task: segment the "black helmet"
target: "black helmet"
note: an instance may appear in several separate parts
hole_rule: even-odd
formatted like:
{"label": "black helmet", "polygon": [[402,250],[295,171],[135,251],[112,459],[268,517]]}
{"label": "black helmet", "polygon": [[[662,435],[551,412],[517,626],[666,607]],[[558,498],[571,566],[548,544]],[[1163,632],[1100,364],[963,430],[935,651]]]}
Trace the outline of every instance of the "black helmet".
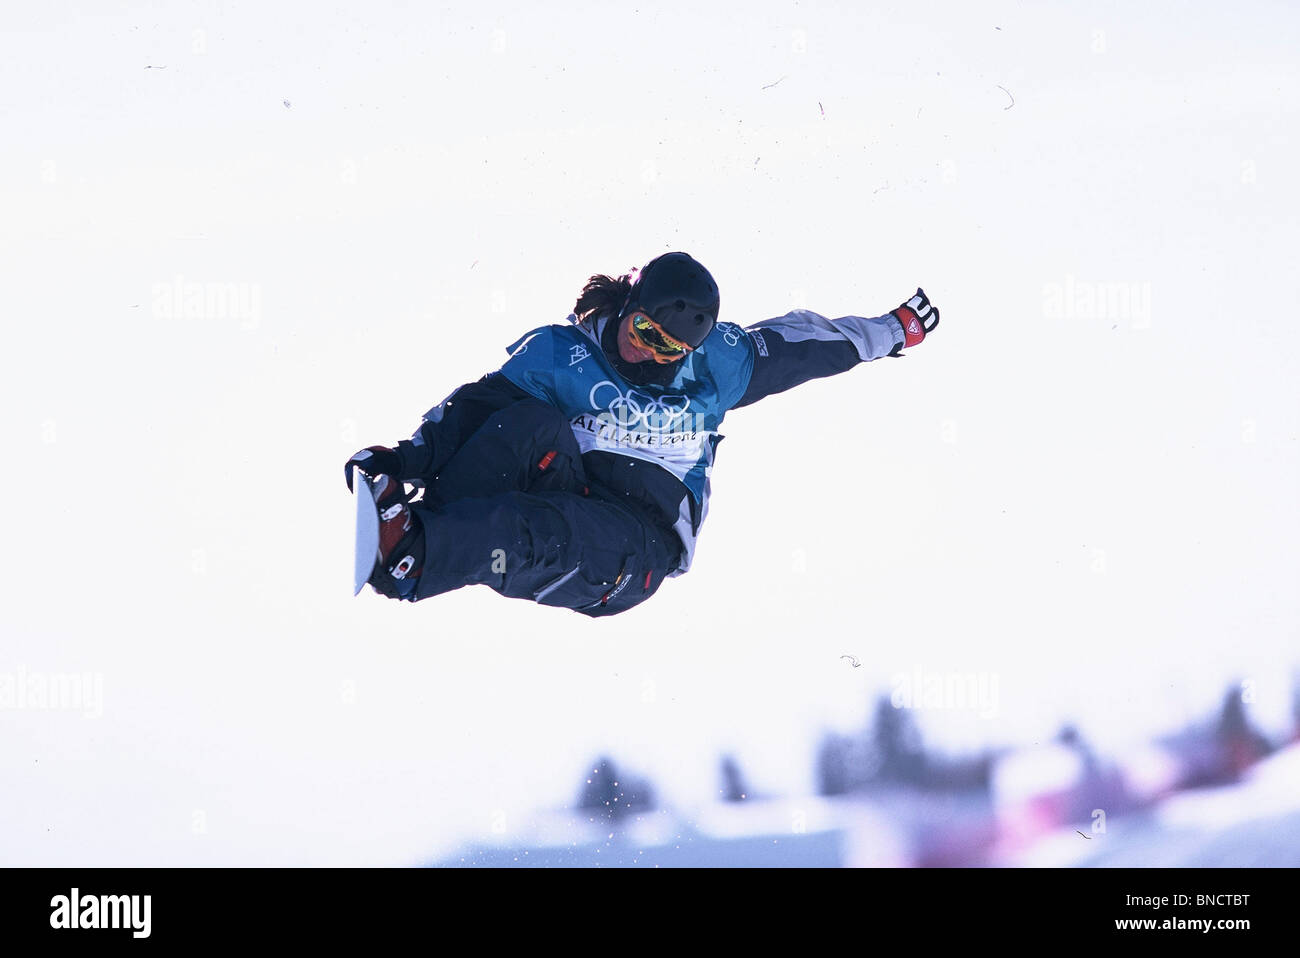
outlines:
{"label": "black helmet", "polygon": [[619,319],[636,310],[645,311],[671,336],[693,347],[699,346],[712,330],[717,318],[720,303],[718,286],[706,268],[684,252],[670,252],[652,259],[640,270]]}

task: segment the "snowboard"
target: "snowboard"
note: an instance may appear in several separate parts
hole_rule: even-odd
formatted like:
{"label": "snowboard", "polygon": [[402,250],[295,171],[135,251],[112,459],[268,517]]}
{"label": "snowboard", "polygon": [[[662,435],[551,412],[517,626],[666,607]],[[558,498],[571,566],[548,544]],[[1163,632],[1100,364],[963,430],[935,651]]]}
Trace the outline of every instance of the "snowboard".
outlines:
{"label": "snowboard", "polygon": [[379,559],[380,531],[379,514],[370,478],[358,472],[355,484],[356,510],[356,534],[354,580],[354,595],[358,595],[368,582]]}

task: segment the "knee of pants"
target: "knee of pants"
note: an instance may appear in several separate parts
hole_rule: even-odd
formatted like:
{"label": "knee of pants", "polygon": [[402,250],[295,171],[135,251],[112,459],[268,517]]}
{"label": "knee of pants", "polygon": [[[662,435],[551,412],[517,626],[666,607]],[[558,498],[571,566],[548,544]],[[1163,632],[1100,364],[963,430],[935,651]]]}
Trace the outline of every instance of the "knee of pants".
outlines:
{"label": "knee of pants", "polygon": [[641,604],[655,595],[665,580],[676,570],[680,553],[676,545],[665,539],[650,539],[624,560],[618,580],[600,602],[574,609],[591,617],[599,617],[616,615]]}
{"label": "knee of pants", "polygon": [[536,399],[525,399],[492,413],[481,428],[490,428],[536,440],[543,436],[572,437],[572,429],[565,414],[549,403]]}
{"label": "knee of pants", "polygon": [[590,617],[603,617],[616,615],[629,610],[645,602],[656,593],[666,577],[666,572],[651,568],[646,568],[640,561],[629,572],[625,587],[610,594],[608,601],[574,610]]}
{"label": "knee of pants", "polygon": [[580,449],[567,418],[556,408],[540,400],[528,399],[496,411],[454,452],[430,485],[428,499],[434,505],[466,498],[485,498],[513,491],[581,491],[586,484]]}

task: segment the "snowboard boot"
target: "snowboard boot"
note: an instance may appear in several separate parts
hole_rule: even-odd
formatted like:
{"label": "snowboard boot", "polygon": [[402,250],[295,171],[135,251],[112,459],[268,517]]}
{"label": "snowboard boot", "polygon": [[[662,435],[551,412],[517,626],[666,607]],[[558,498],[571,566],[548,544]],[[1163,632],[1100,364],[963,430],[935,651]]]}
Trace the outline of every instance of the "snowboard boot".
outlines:
{"label": "snowboard boot", "polygon": [[368,582],[379,594],[396,599],[408,599],[414,592],[421,572],[424,555],[424,538],[422,525],[410,508],[411,494],[406,491],[405,484],[386,475],[379,475],[373,480],[372,489],[379,513],[380,523],[379,559]]}

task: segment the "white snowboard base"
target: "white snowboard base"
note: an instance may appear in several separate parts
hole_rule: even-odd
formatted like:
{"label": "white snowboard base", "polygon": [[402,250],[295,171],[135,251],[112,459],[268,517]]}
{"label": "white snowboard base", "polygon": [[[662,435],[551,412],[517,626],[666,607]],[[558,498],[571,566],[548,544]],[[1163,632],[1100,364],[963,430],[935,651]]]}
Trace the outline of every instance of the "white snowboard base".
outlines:
{"label": "white snowboard base", "polygon": [[369,580],[379,559],[380,523],[370,479],[359,472],[356,477],[356,536],[354,578],[354,595],[359,594]]}

